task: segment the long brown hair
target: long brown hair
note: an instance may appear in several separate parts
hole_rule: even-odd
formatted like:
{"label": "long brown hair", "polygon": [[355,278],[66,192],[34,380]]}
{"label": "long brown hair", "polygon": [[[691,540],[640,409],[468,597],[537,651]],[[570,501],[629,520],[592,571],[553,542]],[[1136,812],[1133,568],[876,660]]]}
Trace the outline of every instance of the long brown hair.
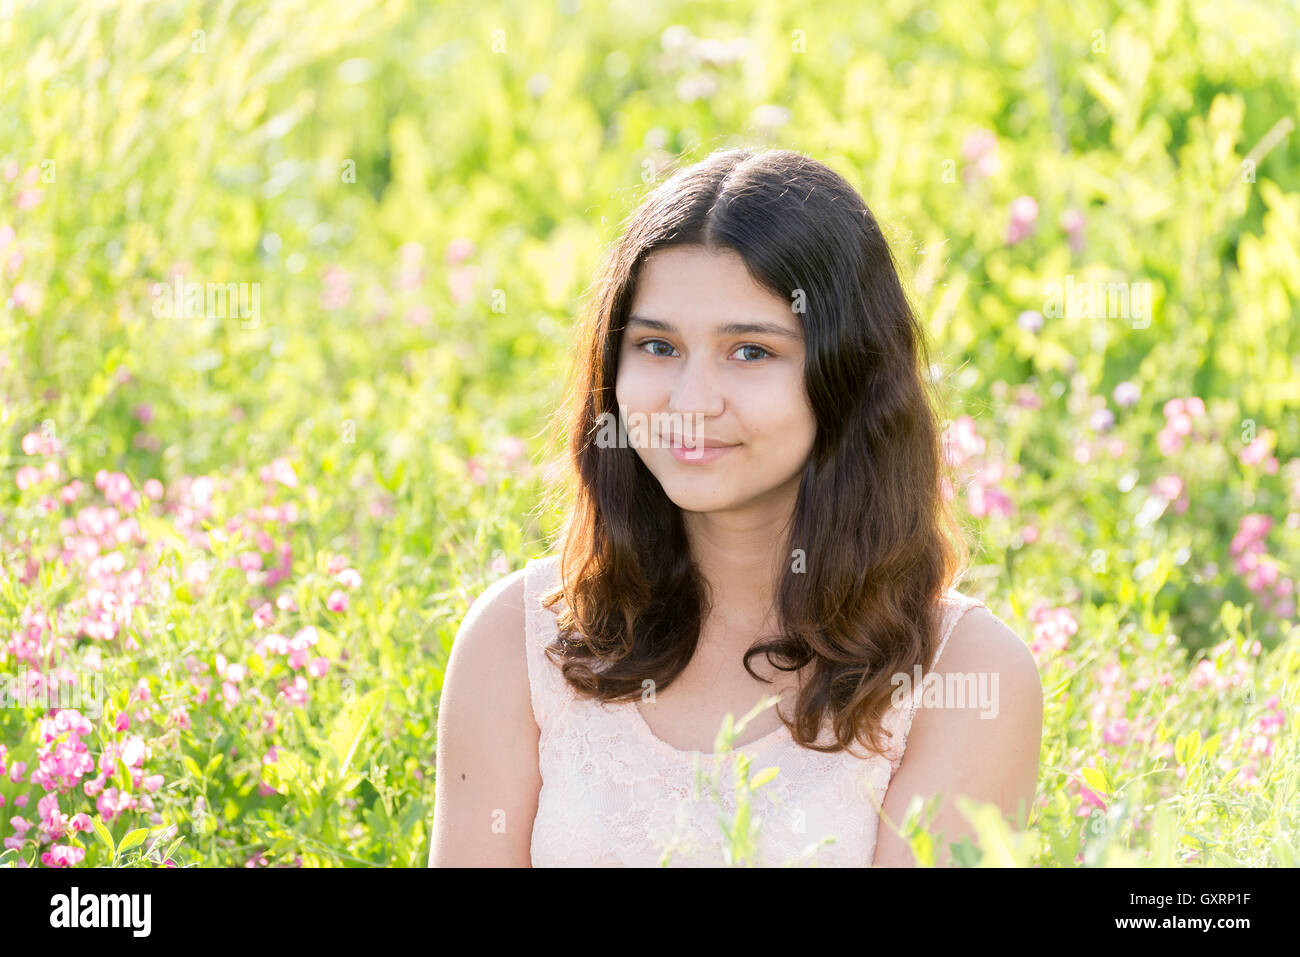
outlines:
{"label": "long brown hair", "polygon": [[[783,572],[777,598],[782,632],[748,648],[742,665],[758,681],[748,659],[762,653],[780,671],[796,671],[813,661],[787,726],[800,746],[835,753],[857,740],[881,754],[881,722],[894,692],[891,676],[929,668],[936,650],[939,598],[965,568],[969,552],[962,527],[941,487],[946,472],[937,415],[931,405],[928,346],[900,282],[890,247],[861,197],[843,178],[821,163],[793,151],[727,149],[674,173],[647,196],[607,254],[584,317],[568,400],[558,423],[568,434],[564,492],[572,497],[560,537],[560,585],[543,599],[547,608],[564,599],[557,617],[559,636],[546,652],[580,696],[611,702],[636,700],[647,678],[660,690],[670,685],[692,659],[707,612],[707,586],[691,558],[681,514],[633,449],[596,441],[602,423],[617,415],[615,388],[621,339],[642,262],[655,251],[682,244],[735,251],[758,283],[786,301],[803,293],[804,385],[818,424],[814,447],[803,472],[787,541],[788,552],[802,549],[807,568]],[[824,748],[815,744],[829,713],[836,743]]]}

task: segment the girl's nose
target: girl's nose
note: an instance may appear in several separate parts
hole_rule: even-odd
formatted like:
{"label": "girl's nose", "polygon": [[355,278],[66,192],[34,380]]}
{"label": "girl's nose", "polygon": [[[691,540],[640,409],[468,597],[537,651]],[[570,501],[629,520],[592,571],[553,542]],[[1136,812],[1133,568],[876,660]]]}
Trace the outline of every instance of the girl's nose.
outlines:
{"label": "girl's nose", "polygon": [[686,415],[716,416],[722,413],[725,404],[722,393],[714,376],[704,360],[689,360],[683,365],[670,395],[669,410]]}

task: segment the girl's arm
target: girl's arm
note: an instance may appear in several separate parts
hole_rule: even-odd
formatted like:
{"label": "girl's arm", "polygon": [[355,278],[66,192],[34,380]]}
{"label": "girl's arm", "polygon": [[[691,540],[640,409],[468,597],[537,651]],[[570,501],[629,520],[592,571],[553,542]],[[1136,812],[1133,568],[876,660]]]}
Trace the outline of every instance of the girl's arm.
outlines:
{"label": "girl's arm", "polygon": [[963,707],[918,707],[913,720],[901,762],[890,783],[884,802],[873,866],[916,866],[910,847],[889,827],[898,828],[914,795],[927,800],[939,794],[938,812],[927,828],[936,839],[935,865],[950,865],[949,844],[975,838],[973,829],[952,799],[958,793],[982,803],[996,803],[1008,823],[1023,830],[1036,791],[1043,717],[1043,693],[1036,662],[1024,641],[985,607],[976,607],[964,614],[954,627],[936,670],[939,689],[950,686],[947,674],[970,676],[994,691],[991,708],[967,701]]}
{"label": "girl's arm", "polygon": [[539,730],[532,712],[525,654],[524,572],[520,570],[493,584],[473,605],[454,639],[442,690],[438,715],[434,822],[429,867],[529,867],[531,835],[541,784],[538,760]]}

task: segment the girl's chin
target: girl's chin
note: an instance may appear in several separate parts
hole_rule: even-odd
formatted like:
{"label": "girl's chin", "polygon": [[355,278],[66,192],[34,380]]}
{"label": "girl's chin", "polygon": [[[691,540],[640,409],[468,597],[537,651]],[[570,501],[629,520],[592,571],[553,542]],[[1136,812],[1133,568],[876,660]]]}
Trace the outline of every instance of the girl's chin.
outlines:
{"label": "girl's chin", "polygon": [[798,490],[797,477],[793,480],[796,484],[790,487],[780,486],[770,488],[732,487],[731,483],[724,483],[717,477],[707,478],[702,475],[694,481],[676,474],[657,476],[665,494],[673,504],[683,511],[695,513],[734,512],[753,508],[764,511],[773,508],[781,508],[787,497],[787,491],[792,494]]}
{"label": "girl's chin", "polygon": [[689,487],[683,484],[665,486],[665,494],[680,510],[696,513],[705,513],[732,510],[742,505],[745,500],[729,492],[717,489],[703,489]]}

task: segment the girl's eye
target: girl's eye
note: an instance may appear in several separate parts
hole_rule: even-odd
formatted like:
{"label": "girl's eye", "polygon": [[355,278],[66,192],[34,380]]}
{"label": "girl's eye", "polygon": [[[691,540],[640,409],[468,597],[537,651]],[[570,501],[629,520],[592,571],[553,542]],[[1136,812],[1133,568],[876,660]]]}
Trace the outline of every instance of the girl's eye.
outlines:
{"label": "girl's eye", "polygon": [[[767,350],[762,347],[751,344],[747,344],[738,348],[737,352],[745,354],[746,361],[753,362],[772,355]],[[760,353],[756,356],[754,352]]]}
{"label": "girl's eye", "polygon": [[[675,351],[671,345],[663,340],[646,340],[639,345],[643,349],[648,349],[651,355],[662,357],[670,357]],[[656,350],[660,346],[664,347],[668,350],[667,352]]]}

